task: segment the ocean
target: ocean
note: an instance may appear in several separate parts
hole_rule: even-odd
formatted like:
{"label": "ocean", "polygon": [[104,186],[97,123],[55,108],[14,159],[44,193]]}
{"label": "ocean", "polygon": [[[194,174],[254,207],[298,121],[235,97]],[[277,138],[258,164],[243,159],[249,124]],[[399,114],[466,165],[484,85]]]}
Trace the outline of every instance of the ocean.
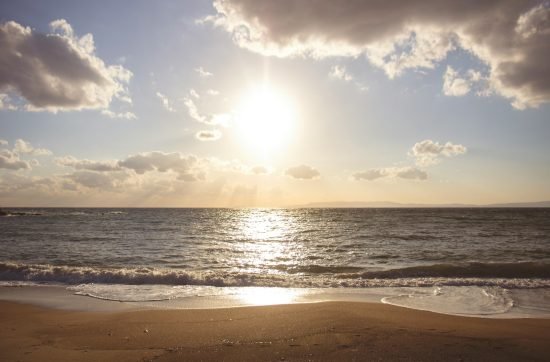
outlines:
{"label": "ocean", "polygon": [[0,286],[54,285],[63,287],[75,294],[102,299],[130,302],[141,302],[234,295],[241,293],[264,294],[263,303],[277,302],[281,295],[325,296],[323,300],[357,298],[362,295],[379,295],[382,302],[414,308],[469,315],[499,315],[516,311],[523,315],[550,315],[550,209],[461,208],[285,209],[200,209],[12,208],[0,220]]}

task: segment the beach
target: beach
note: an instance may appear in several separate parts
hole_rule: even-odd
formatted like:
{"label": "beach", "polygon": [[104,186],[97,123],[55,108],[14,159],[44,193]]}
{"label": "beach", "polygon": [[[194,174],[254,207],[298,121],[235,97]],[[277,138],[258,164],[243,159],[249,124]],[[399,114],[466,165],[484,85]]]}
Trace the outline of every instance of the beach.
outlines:
{"label": "beach", "polygon": [[353,302],[332,302],[212,309],[154,309],[100,312],[62,310],[21,303],[0,301],[0,360],[5,361],[199,361],[326,361],[393,360],[416,361],[428,360],[469,361],[477,360],[492,361],[546,360],[550,354],[550,319],[495,319],[453,316],[375,303]]}

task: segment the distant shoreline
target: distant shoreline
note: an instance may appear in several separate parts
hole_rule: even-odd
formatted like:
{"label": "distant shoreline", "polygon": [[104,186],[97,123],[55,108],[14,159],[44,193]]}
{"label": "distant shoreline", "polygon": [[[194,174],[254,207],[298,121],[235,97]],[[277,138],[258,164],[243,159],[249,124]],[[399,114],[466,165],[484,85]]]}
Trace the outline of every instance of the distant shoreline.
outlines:
{"label": "distant shoreline", "polygon": [[237,206],[233,207],[229,206],[8,206],[4,206],[0,207],[0,214],[11,209],[383,209],[482,209],[514,209],[518,208],[531,209],[543,209],[550,208],[550,201],[543,202],[521,203],[487,204],[475,205],[477,204],[411,204],[389,203],[357,203],[353,202],[347,203],[312,203],[299,205],[279,206]]}

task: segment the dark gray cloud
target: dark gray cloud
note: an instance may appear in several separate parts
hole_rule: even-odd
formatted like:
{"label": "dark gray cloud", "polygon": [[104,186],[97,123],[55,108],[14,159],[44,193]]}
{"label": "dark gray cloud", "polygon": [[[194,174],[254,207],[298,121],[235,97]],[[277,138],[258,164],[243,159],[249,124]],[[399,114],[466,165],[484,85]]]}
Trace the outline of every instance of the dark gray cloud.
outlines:
{"label": "dark gray cloud", "polygon": [[285,172],[286,175],[297,179],[308,180],[315,179],[320,177],[320,175],[319,171],[312,167],[308,165],[301,165],[297,166],[288,168]]}
{"label": "dark gray cloud", "polygon": [[0,92],[17,94],[27,101],[26,109],[54,111],[107,108],[114,97],[128,100],[125,85],[132,76],[131,72],[120,66],[108,66],[96,56],[92,34],[77,37],[68,23],[61,19],[50,23],[52,33],[46,34],[40,33],[12,21],[0,24]]}
{"label": "dark gray cloud", "polygon": [[371,63],[383,69],[391,77],[399,76],[405,69],[422,68],[433,68],[453,49],[462,48],[477,56],[488,65],[487,81],[495,92],[510,99],[515,108],[535,107],[550,100],[550,4],[542,0],[487,0],[483,1],[473,0],[460,1],[450,0],[373,1],[293,0],[215,0],[214,5],[218,14],[205,18],[201,22],[210,22],[229,31],[238,45],[263,54],[282,56],[302,55],[315,57],[336,56],[357,56],[364,53]]}

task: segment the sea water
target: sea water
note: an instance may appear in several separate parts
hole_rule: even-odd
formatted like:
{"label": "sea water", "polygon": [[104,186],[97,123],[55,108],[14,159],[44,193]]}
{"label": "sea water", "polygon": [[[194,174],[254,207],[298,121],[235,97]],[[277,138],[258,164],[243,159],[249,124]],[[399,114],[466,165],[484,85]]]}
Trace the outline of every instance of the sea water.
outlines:
{"label": "sea water", "polygon": [[8,216],[0,217],[0,284],[5,286],[24,285],[58,285],[75,294],[101,299],[130,302],[179,301],[201,298],[227,298],[247,304],[264,304],[324,300],[360,300],[375,297],[382,302],[413,308],[465,315],[510,315],[533,316],[550,315],[550,209],[420,208],[402,209],[79,209],[39,208],[33,209],[10,209]]}

